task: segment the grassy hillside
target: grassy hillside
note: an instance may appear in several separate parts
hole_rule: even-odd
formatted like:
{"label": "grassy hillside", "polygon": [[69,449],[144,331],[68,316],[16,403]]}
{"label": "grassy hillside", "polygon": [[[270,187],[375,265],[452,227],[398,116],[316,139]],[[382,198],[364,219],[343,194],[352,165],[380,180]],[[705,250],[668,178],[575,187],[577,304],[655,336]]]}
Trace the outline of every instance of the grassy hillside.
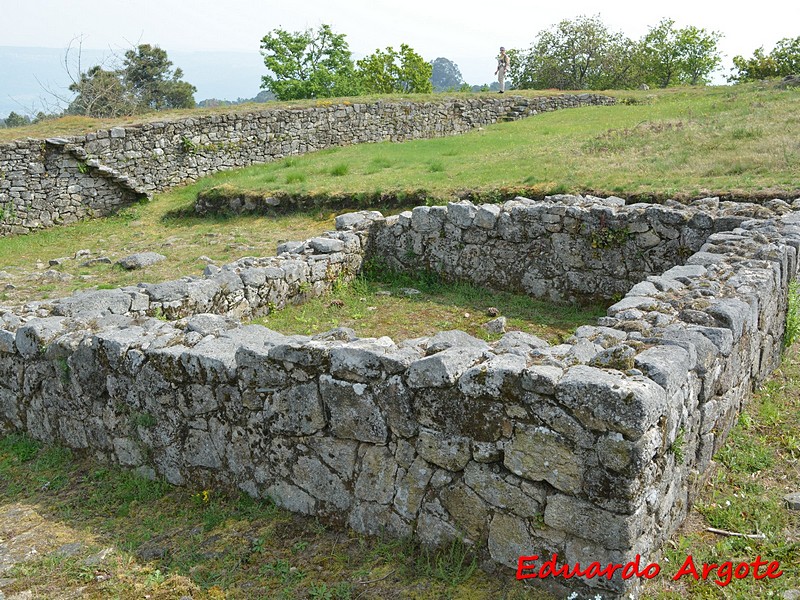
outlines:
{"label": "grassy hillside", "polygon": [[338,148],[217,175],[204,180],[196,189],[206,190],[217,185],[222,193],[258,196],[280,194],[317,197],[350,196],[367,200],[382,194],[422,194],[441,201],[464,195],[490,200],[518,193],[535,196],[561,192],[583,192],[649,200],[717,195],[728,197],[751,198],[800,197],[800,92],[751,85],[734,87],[682,88],[618,95],[619,103],[611,107],[588,107],[538,115],[518,122],[499,124],[460,136],[396,144],[385,143]]}

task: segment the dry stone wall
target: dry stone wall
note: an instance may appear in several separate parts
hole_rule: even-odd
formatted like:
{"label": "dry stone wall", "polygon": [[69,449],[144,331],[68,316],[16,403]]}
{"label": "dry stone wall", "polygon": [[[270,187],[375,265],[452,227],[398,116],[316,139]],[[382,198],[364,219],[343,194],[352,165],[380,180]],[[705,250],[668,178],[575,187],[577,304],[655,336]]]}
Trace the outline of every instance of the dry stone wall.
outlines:
{"label": "dry stone wall", "polygon": [[547,111],[580,106],[614,104],[614,98],[591,94],[531,98],[515,97],[486,97],[462,100],[446,99],[434,102],[391,102],[351,103],[295,109],[269,109],[244,113],[231,112],[112,128],[81,136],[19,141],[0,145],[0,235],[17,234],[89,217],[106,215],[133,201],[150,196],[155,192],[217,172],[336,146],[369,142],[398,141],[458,134],[502,120],[511,120]]}
{"label": "dry stone wall", "polygon": [[763,206],[705,199],[688,206],[672,201],[668,205],[638,204],[626,206],[623,199],[564,196],[551,196],[544,202],[520,198],[503,204],[476,206],[469,202],[450,203],[446,206],[420,206],[387,219],[386,224],[374,237],[371,258],[399,271],[429,270],[454,280],[466,280],[485,287],[519,292],[554,301],[588,301],[613,298],[623,294],[648,276],[682,263],[700,248],[712,233],[730,230],[748,219],[773,216],[772,206],[788,211],[787,203],[773,201]]}
{"label": "dry stone wall", "polygon": [[[232,486],[304,514],[327,516],[362,532],[415,537],[432,546],[463,538],[496,563],[515,568],[519,555],[558,553],[560,563],[624,563],[640,553],[644,561],[655,560],[660,545],[684,520],[694,494],[744,401],[780,361],[789,283],[796,275],[800,236],[800,216],[778,201],[764,218],[745,220],[710,199],[686,215],[706,214],[716,229],[729,217],[732,229],[711,234],[684,263],[647,274],[595,325],[581,326],[567,343],[555,346],[523,332],[510,332],[491,344],[455,330],[397,343],[388,338],[362,339],[343,328],[314,337],[286,336],[258,326],[241,326],[229,315],[194,315],[167,323],[126,307],[68,311],[64,301],[44,303],[0,316],[0,432],[25,431],[42,441],[56,441],[176,484]],[[405,216],[385,219],[374,212],[339,216],[339,232],[285,247],[277,260],[305,263],[352,239],[352,268],[374,253]],[[570,579],[570,590],[613,597],[636,592],[637,579],[612,578]],[[638,222],[640,208],[562,198],[549,205],[609,210],[615,223]],[[227,291],[237,298],[245,297],[252,270],[278,267],[241,263],[222,270],[241,280]],[[500,215],[539,205],[523,199],[502,205]],[[496,209],[461,204],[441,215],[470,213]],[[242,304],[219,303],[209,309],[242,314]],[[440,210],[416,211],[435,219]]]}

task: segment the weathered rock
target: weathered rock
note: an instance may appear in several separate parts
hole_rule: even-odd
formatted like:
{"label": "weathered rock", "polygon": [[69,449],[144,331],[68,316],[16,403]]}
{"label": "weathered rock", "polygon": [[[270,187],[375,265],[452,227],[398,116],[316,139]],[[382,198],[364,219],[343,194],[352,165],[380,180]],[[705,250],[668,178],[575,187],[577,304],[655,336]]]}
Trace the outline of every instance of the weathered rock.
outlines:
{"label": "weathered rock", "polygon": [[388,433],[388,428],[371,391],[365,384],[337,380],[327,375],[321,375],[319,381],[321,397],[330,414],[329,425],[332,431],[337,437],[375,443],[385,443]]}
{"label": "weathered rock", "polygon": [[343,252],[345,245],[341,240],[329,238],[317,237],[318,238],[313,238],[308,241],[308,245],[317,253],[328,254],[336,252]]}
{"label": "weathered rock", "polygon": [[490,333],[497,334],[505,333],[507,321],[506,317],[501,316],[494,319],[483,324],[482,326],[486,331]]}
{"label": "weathered rock", "polygon": [[464,332],[459,330],[451,330],[449,331],[442,331],[435,334],[427,343],[426,354],[430,355],[451,348],[467,347],[488,350],[489,346],[487,343]]}
{"label": "weathered rock", "polygon": [[469,461],[471,455],[469,438],[461,436],[453,436],[421,428],[417,441],[416,448],[417,453],[428,462],[435,464],[449,471],[461,471]]}
{"label": "weathered rock", "polygon": [[127,270],[133,270],[142,269],[153,265],[167,259],[167,257],[161,254],[154,252],[143,252],[127,256],[117,261],[118,265]]}
{"label": "weathered rock", "polygon": [[533,428],[518,424],[515,429],[511,442],[505,451],[504,464],[513,473],[531,481],[546,481],[559,490],[570,493],[579,493],[583,480],[584,465],[572,446],[556,433],[544,428]]}
{"label": "weathered rock", "polygon": [[108,314],[125,314],[131,309],[132,301],[130,294],[118,290],[99,290],[78,293],[71,297],[60,300],[54,307],[54,314],[65,316],[83,318],[92,318],[101,317]]}
{"label": "weathered rock", "polygon": [[453,385],[463,373],[484,355],[484,350],[476,347],[469,347],[463,348],[453,347],[413,362],[408,369],[407,374],[408,385],[413,388],[432,387],[443,387]]}
{"label": "weathered rock", "polygon": [[596,428],[602,427],[621,432],[633,439],[638,438],[657,421],[666,409],[666,394],[662,388],[648,379],[636,380],[591,367],[579,365],[568,370],[559,382],[556,391],[556,397],[567,406],[574,410],[579,419],[587,425]]}

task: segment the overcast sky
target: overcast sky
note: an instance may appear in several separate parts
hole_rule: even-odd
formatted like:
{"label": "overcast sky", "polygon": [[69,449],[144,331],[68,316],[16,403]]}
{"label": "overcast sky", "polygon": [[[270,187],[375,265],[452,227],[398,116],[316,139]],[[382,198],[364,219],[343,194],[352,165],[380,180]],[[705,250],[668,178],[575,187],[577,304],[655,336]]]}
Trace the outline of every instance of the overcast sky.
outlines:
{"label": "overcast sky", "polygon": [[0,46],[24,46],[65,47],[73,37],[83,36],[83,47],[120,50],[137,43],[157,44],[169,52],[179,50],[225,50],[258,52],[260,39],[277,26],[293,31],[328,23],[339,33],[345,33],[352,52],[363,57],[377,48],[408,43],[429,61],[442,55],[458,63],[466,80],[475,84],[493,80],[494,58],[500,45],[521,48],[529,46],[537,32],[565,18],[597,14],[612,29],[637,39],[663,17],[673,18],[679,26],[693,25],[725,34],[720,46],[726,57],[726,74],[734,54],[749,55],[762,44],[768,52],[779,38],[800,36],[800,4],[795,0],[763,0],[750,4],[696,0],[674,0],[670,2],[573,0],[565,2],[538,2],[534,0],[466,1],[437,2],[430,0],[261,0],[128,0],[4,0],[2,13],[4,24]]}

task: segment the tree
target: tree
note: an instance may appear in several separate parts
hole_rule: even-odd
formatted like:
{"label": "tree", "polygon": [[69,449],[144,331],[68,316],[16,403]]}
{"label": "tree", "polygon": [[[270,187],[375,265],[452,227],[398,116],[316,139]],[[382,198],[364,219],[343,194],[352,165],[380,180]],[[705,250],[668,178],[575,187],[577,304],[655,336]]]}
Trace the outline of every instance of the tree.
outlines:
{"label": "tree", "polygon": [[753,57],[746,59],[740,55],[733,58],[735,73],[727,78],[731,82],[744,82],[800,74],[800,36],[793,38],[784,38],[779,41],[769,55],[765,55],[763,47],[758,48],[754,53]]}
{"label": "tree", "polygon": [[433,89],[431,81],[433,67],[411,48],[406,44],[401,44],[400,51],[396,51],[391,47],[387,47],[385,52],[378,49],[372,54],[357,62],[359,82],[362,90],[366,93],[431,93]]}
{"label": "tree", "polygon": [[77,94],[68,105],[67,113],[99,117],[116,117],[154,110],[177,108],[191,108],[195,106],[193,94],[197,90],[194,86],[182,80],[183,74],[180,68],[171,71],[172,62],[168,60],[167,53],[157,46],[143,44],[126,52],[122,64],[115,68],[107,69],[98,64],[83,72],[78,59],[78,76],[72,76],[68,68],[72,82],[68,89]]}
{"label": "tree", "polygon": [[707,32],[692,25],[679,31],[678,43],[681,48],[682,60],[682,68],[681,81],[690,85],[709,84],[708,76],[721,64],[721,55],[717,45],[722,36],[719,32]]}
{"label": "tree", "polygon": [[431,82],[434,91],[443,91],[461,89],[465,83],[458,65],[446,58],[440,57],[431,62],[432,69]]}
{"label": "tree", "polygon": [[261,47],[265,65],[271,73],[262,77],[261,88],[272,91],[278,100],[328,97],[350,95],[357,91],[354,86],[354,67],[349,48],[344,34],[335,34],[328,25],[322,24],[317,31],[309,30],[291,33],[277,28],[261,39]]}
{"label": "tree", "polygon": [[642,73],[645,82],[664,88],[674,84],[684,83],[692,85],[707,83],[708,77],[720,64],[721,58],[717,45],[723,34],[691,26],[681,29],[676,29],[673,19],[662,19],[656,26],[651,28],[641,41],[640,50]]}
{"label": "tree", "polygon": [[136,106],[118,71],[109,71],[97,65],[84,72],[80,73],[80,78],[69,86],[70,91],[75,92],[76,96],[70,103],[66,112],[70,114],[83,115],[102,118],[115,117],[130,115],[136,113]]}
{"label": "tree", "polygon": [[28,124],[31,122],[29,118],[25,116],[12,111],[9,115],[4,122],[5,126],[9,128],[23,126]]}
{"label": "tree", "polygon": [[509,77],[516,88],[599,89],[628,86],[632,64],[632,42],[620,33],[610,31],[598,15],[593,17],[580,16],[573,20],[563,20],[556,25],[539,33],[528,51],[513,49],[509,52],[510,62]]}
{"label": "tree", "polygon": [[126,51],[121,73],[123,80],[139,110],[157,110],[179,108],[191,108],[195,106],[193,94],[197,91],[194,86],[182,80],[183,73],[180,67],[171,72],[172,63],[163,49],[147,44],[143,44],[134,49]]}

